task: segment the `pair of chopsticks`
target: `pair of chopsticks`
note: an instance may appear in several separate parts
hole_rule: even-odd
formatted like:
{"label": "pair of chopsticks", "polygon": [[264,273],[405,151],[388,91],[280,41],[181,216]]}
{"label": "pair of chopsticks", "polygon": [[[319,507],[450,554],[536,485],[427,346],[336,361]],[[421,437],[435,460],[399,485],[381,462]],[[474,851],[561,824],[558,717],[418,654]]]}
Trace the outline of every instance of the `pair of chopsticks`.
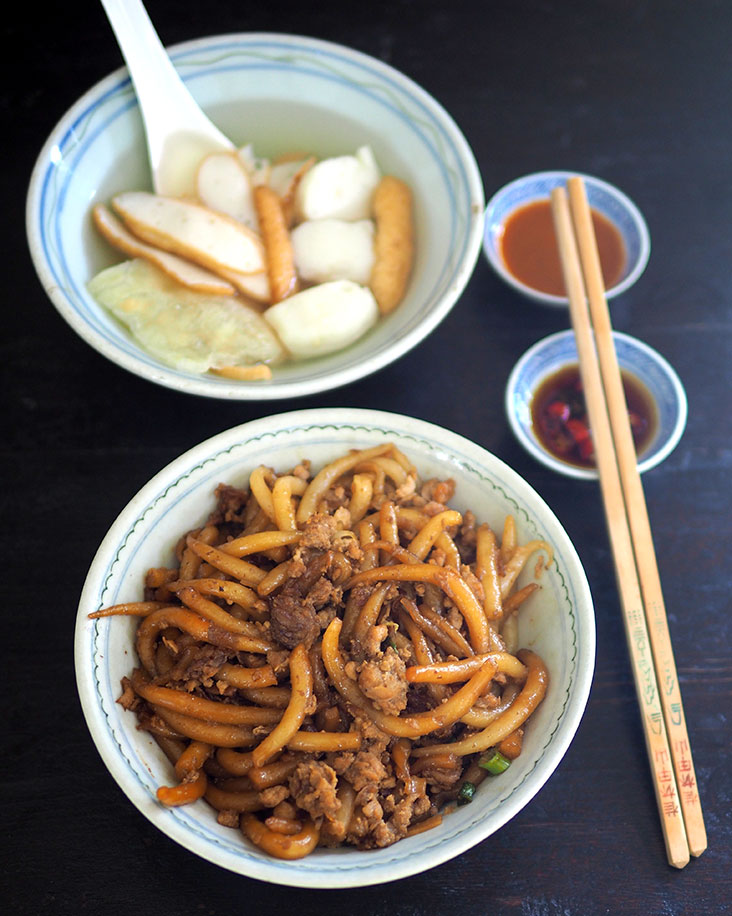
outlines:
{"label": "pair of chopsticks", "polygon": [[707,840],[653,543],[616,353],[591,215],[582,178],[572,176],[565,187],[554,188],[551,203],[594,446],[635,685],[642,717],[645,740],[669,864],[680,869],[706,849]]}

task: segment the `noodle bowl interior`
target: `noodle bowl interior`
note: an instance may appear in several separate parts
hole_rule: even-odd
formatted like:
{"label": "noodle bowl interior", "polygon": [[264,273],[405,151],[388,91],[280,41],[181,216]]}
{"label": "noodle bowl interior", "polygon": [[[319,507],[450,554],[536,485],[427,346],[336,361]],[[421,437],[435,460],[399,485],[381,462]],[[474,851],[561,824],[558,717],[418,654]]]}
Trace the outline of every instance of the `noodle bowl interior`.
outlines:
{"label": "noodle bowl interior", "polygon": [[[170,784],[157,788],[159,804],[176,807],[204,799],[216,810],[219,823],[238,829],[257,847],[278,858],[297,860],[321,845],[377,849],[436,826],[455,805],[468,804],[484,778],[499,777],[520,753],[525,726],[547,691],[548,673],[539,655],[518,645],[517,614],[523,602],[540,586],[542,569],[552,560],[551,547],[541,540],[518,544],[514,519],[508,515],[500,533],[449,506],[455,487],[453,480],[421,479],[407,456],[390,443],[348,453],[317,470],[304,462],[291,469],[254,468],[246,490],[220,483],[206,524],[180,534],[174,566],[149,568],[139,601],[103,608],[91,617],[128,616],[139,618],[135,640],[139,663],[123,680],[119,701],[157,741],[171,762]],[[535,580],[518,589],[517,578],[531,560]]]}

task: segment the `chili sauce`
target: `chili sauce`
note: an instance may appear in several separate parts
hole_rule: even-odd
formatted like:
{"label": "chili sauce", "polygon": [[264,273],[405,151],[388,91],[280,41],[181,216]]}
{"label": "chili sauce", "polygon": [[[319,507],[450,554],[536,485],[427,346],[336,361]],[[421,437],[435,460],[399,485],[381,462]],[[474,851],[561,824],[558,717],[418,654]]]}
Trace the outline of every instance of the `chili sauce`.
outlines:
{"label": "chili sauce", "polygon": [[[521,282],[543,293],[560,296],[566,295],[549,198],[535,201],[517,208],[506,220],[500,242],[500,255],[508,271]],[[591,213],[596,238],[605,288],[609,289],[620,281],[626,262],[626,250],[621,234],[610,220],[592,208]]]}
{"label": "chili sauce", "polygon": [[[531,405],[531,417],[534,434],[547,451],[560,460],[581,468],[594,468],[596,464],[588,417],[578,364],[573,364],[562,368],[545,379],[534,394]],[[657,412],[655,403],[648,389],[632,374],[621,369],[622,380],[636,454],[641,455],[654,438],[657,426]]]}

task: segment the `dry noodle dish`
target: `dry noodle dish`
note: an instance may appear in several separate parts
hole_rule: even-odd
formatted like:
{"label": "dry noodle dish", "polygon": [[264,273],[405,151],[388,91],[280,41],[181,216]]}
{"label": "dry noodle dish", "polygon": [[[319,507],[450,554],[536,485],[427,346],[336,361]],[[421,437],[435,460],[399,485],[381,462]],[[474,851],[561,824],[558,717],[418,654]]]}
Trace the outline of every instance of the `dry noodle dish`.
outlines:
{"label": "dry noodle dish", "polygon": [[205,524],[182,535],[176,549],[176,566],[148,570],[143,600],[102,609],[90,616],[132,615],[140,618],[135,641],[140,665],[123,680],[119,703],[137,716],[138,727],[152,733],[173,765],[172,784],[156,791],[161,805],[181,806],[203,798],[218,811],[219,823],[239,829],[258,847],[276,857],[296,860],[319,846],[353,845],[361,849],[380,848],[435,826],[454,805],[469,803],[482,779],[501,774],[521,752],[524,727],[547,691],[548,673],[539,655],[517,646],[517,610],[539,586],[535,581],[517,589],[517,577],[531,558],[536,579],[553,554],[543,540],[518,545],[513,517],[506,517],[501,533],[448,506],[455,490],[454,480],[420,479],[408,458],[390,443],[345,454],[312,475],[308,461],[282,474],[262,465],[251,473],[247,489],[218,485],[215,508]]}

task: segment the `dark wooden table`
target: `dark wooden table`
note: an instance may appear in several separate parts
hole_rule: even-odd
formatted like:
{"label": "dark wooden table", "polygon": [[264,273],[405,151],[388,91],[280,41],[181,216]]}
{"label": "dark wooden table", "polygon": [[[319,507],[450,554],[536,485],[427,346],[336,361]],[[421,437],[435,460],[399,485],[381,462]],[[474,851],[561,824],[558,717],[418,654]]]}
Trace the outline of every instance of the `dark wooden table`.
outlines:
{"label": "dark wooden table", "polygon": [[[732,729],[729,590],[732,247],[732,6],[724,0],[644,0],[476,2],[424,0],[365,3],[150,0],[148,7],[165,44],[226,31],[287,31],[341,42],[383,59],[419,82],[453,114],[476,154],[488,196],[509,179],[544,168],[576,169],[616,183],[638,203],[649,223],[653,253],[642,280],[611,307],[615,327],[649,342],[675,366],[686,387],[690,407],[687,431],[676,451],[644,480],[709,835],[709,850],[681,872],[667,866],[647,765],[598,487],[554,474],[527,456],[513,439],[502,411],[503,389],[512,365],[531,343],[567,326],[567,314],[529,304],[497,280],[481,256],[466,292],[438,330],[398,363],[357,384],[298,402],[267,404],[198,400],[151,385],[104,360],[72,332],[47,300],[33,272],[24,237],[23,208],[31,167],[50,128],[85,89],[122,63],[113,36],[97,3],[14,4],[1,26],[9,68],[2,87],[4,308],[2,473],[4,518],[0,535],[6,571],[3,605],[2,912],[16,914],[117,913],[213,914],[290,912],[406,916],[437,913],[590,916],[597,914],[711,914],[732,912]],[[184,449],[224,429],[271,412],[310,406],[384,407],[443,425],[479,443],[509,463],[539,491],[565,525],[585,565],[596,604],[598,647],[595,680],[585,717],[564,761],[536,798],[499,833],[451,862],[412,879],[356,891],[296,891],[239,877],[199,859],[160,834],[127,801],[101,762],[84,724],[74,681],[72,639],[78,596],[92,555],[114,517],[143,483]]]}

